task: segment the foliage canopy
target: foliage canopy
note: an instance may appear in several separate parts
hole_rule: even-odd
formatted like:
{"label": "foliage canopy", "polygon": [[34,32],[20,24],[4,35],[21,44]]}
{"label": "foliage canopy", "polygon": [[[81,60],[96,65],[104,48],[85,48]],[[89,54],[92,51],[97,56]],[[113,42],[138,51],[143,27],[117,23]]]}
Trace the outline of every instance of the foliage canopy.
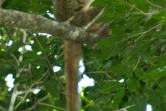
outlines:
{"label": "foliage canopy", "polygon": [[[92,5],[95,7],[106,6],[105,10],[102,17],[96,22],[107,22],[111,23],[112,33],[113,35],[109,38],[104,39],[97,43],[95,49],[92,49],[91,46],[84,45],[83,50],[83,59],[85,67],[85,74],[89,77],[95,79],[95,86],[84,88],[82,96],[82,106],[85,111],[111,111],[128,109],[126,111],[146,111],[146,105],[150,104],[154,111],[166,111],[166,48],[166,2],[162,0],[97,0]],[[65,110],[65,83],[63,79],[64,72],[63,41],[57,38],[47,35],[12,27],[1,25],[0,28],[0,109],[8,109],[13,94],[16,93],[17,96],[14,107],[18,111],[28,110],[45,111],[61,111]],[[42,15],[52,20],[50,13],[53,13],[52,8],[52,0],[6,0],[2,8],[22,11],[36,15]],[[9,92],[6,84],[5,77],[9,74],[13,74],[14,82],[14,88]],[[53,66],[59,67],[61,68],[57,73],[52,70]],[[36,88],[40,89],[40,93],[34,94],[33,92]],[[28,50],[27,46],[32,48],[32,50]]]}

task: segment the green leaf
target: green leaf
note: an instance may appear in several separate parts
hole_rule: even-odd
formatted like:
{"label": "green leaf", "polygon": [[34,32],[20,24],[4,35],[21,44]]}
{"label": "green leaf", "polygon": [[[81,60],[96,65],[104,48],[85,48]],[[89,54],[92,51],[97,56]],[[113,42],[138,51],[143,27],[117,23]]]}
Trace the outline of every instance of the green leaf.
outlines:
{"label": "green leaf", "polygon": [[143,76],[142,75],[141,79],[148,80],[157,80],[163,77],[166,77],[166,68],[164,67],[162,68],[158,67],[158,68],[151,71],[152,72],[144,73]]}
{"label": "green leaf", "polygon": [[109,81],[111,82],[107,82],[103,84],[102,85],[100,88],[100,92],[103,93],[110,93],[116,91],[121,88],[121,86],[122,84],[116,81]]}
{"label": "green leaf", "polygon": [[138,93],[140,86],[139,81],[136,79],[129,79],[127,83],[128,88],[131,92],[132,90],[133,92]]}
{"label": "green leaf", "polygon": [[118,46],[116,38],[108,38],[101,40],[97,45],[97,47],[96,48],[102,51],[100,55],[100,57],[102,60],[106,60],[110,58],[111,57],[115,56],[119,54],[120,50]]}
{"label": "green leaf", "polygon": [[145,87],[143,91],[147,98],[150,103],[150,104],[154,105],[152,104],[159,105],[160,103],[161,102],[162,102],[160,97],[161,97],[159,93],[156,91],[152,89],[150,89],[147,87]]}
{"label": "green leaf", "polygon": [[[8,63],[5,63],[1,61],[0,63],[0,74],[2,78],[5,75],[10,73],[15,73],[16,72],[16,69],[11,64]],[[7,59],[7,58],[6,58]],[[2,75],[3,75],[3,76]]]}
{"label": "green leaf", "polygon": [[18,10],[20,10],[26,12],[31,12],[41,14],[46,13],[46,10],[48,10],[52,4],[51,0],[23,0],[25,1],[19,0],[11,0],[7,1],[4,5],[8,8]]}
{"label": "green leaf", "polygon": [[162,61],[162,62],[166,61],[166,54],[164,54],[160,56],[151,56],[153,57],[149,58],[149,61],[153,62],[157,62]]}
{"label": "green leaf", "polygon": [[5,98],[7,92],[5,91],[1,91],[1,88],[0,90],[0,101],[3,101]]}
{"label": "green leaf", "polygon": [[99,0],[94,0],[96,1],[92,3],[93,8],[94,7],[98,7],[105,6],[112,3],[113,2],[115,2],[113,0],[109,1],[111,0],[101,0],[103,1]]}
{"label": "green leaf", "polygon": [[24,82],[24,83],[31,79],[31,76],[25,74],[21,74],[16,80],[16,83],[22,84],[20,83]]}
{"label": "green leaf", "polygon": [[166,10],[162,10],[160,11],[156,14],[155,14],[151,17],[154,18],[158,20],[159,22],[160,23],[164,25],[166,25]]}
{"label": "green leaf", "polygon": [[151,7],[150,6],[146,0],[138,0],[140,1],[136,0],[130,0],[129,3],[130,3],[137,8],[139,9],[137,10],[149,11],[147,10]]}
{"label": "green leaf", "polygon": [[45,89],[54,97],[54,98],[59,99],[60,95],[60,87],[59,82],[54,79],[51,79],[44,82],[44,84]]}
{"label": "green leaf", "polygon": [[86,111],[103,111],[100,107],[96,106],[90,106],[86,108]]}
{"label": "green leaf", "polygon": [[112,101],[113,103],[112,102],[113,106],[114,107],[118,107],[119,103],[120,103],[122,98],[123,98],[125,92],[123,88],[117,92],[114,96],[114,97]]}
{"label": "green leaf", "polygon": [[145,96],[141,94],[136,94],[138,95],[133,95],[131,98],[132,105],[131,106],[133,107],[128,108],[128,110],[126,111],[146,111],[147,101]]}

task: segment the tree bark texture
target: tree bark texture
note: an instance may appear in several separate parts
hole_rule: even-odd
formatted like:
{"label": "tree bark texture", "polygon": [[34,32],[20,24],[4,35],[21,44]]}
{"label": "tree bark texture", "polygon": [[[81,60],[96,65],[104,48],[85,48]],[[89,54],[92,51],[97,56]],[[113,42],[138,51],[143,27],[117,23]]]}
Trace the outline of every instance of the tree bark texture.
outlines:
{"label": "tree bark texture", "polygon": [[1,25],[5,25],[15,27],[21,28],[36,32],[46,33],[50,34],[55,37],[58,37],[65,40],[69,40],[79,42],[91,42],[98,41],[102,38],[99,34],[91,32],[88,31],[83,28],[80,28],[76,26],[72,25],[67,22],[59,22],[47,19],[47,18],[37,15],[33,15],[26,13],[18,11],[9,10],[0,8],[0,23]]}

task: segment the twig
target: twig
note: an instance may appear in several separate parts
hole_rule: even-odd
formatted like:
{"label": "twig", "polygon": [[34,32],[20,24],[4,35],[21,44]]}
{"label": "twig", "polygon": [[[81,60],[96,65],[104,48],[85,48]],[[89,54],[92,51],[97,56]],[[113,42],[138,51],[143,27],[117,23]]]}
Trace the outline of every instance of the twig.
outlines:
{"label": "twig", "polygon": [[46,75],[48,73],[48,69],[39,80],[38,80],[30,87],[28,91],[18,91],[17,93],[18,95],[21,94],[25,93],[24,97],[22,99],[15,107],[15,109],[17,109],[21,103],[22,103],[29,93],[30,91],[31,93],[33,89],[32,88],[32,87],[37,84],[41,81],[42,81],[42,80]]}
{"label": "twig", "polygon": [[139,57],[137,62],[134,68],[134,71],[136,69],[140,61],[140,57]]}
{"label": "twig", "polygon": [[[150,31],[162,25],[161,24],[158,24],[151,28],[143,32],[141,32],[127,37],[127,38],[121,40],[122,43],[123,41],[127,40],[133,37],[135,37],[135,36],[139,36],[138,38],[136,39],[136,41],[139,40],[144,35]],[[140,36],[139,35],[140,35]]]}
{"label": "twig", "polygon": [[[51,69],[53,66],[50,62],[47,56],[45,55],[44,59],[45,59]],[[65,89],[62,84],[59,80],[58,76],[55,74],[55,76],[63,90],[64,92],[65,90]],[[42,50],[43,48],[43,47],[39,41],[37,37],[34,38],[36,39],[37,43]]]}
{"label": "twig", "polygon": [[[36,39],[38,46],[39,44],[40,49],[43,50],[43,47],[39,41],[37,37],[34,38]],[[47,59],[45,59],[50,67],[51,69],[52,66],[47,57],[45,58]]]}
{"label": "twig", "polygon": [[49,96],[47,95],[37,101],[37,103],[39,103],[47,99],[48,99]]}
{"label": "twig", "polygon": [[35,104],[28,108],[22,111],[32,111],[30,110],[34,109],[35,106],[41,102],[47,99],[48,99],[49,96],[47,95],[45,96],[44,97],[39,99],[36,103],[37,104]]}
{"label": "twig", "polygon": [[[26,93],[19,103],[16,105],[14,109],[17,109],[19,106],[24,100],[27,96],[31,90],[32,86],[30,88]],[[18,93],[19,95],[19,92]]]}
{"label": "twig", "polygon": [[140,37],[135,40],[137,41],[138,40],[144,35],[150,31],[162,25],[160,24],[157,25],[151,28],[146,31],[144,31]]}
{"label": "twig", "polygon": [[146,13],[145,13],[141,10],[136,7],[135,5],[131,4],[126,1],[127,4],[133,9],[135,9],[141,13],[141,14],[146,15]]}
{"label": "twig", "polygon": [[[23,40],[22,41],[24,45],[26,42],[27,37],[26,39],[27,35],[27,34],[25,30],[24,29],[20,29],[20,30],[23,34]],[[19,61],[22,62],[23,60],[23,55],[25,48],[24,46],[22,47],[21,56],[19,56]],[[17,76],[19,76],[18,74]]]}
{"label": "twig", "polygon": [[45,103],[39,103],[37,104],[42,105],[50,107],[55,108],[62,111],[66,111],[66,109],[55,106]]}
{"label": "twig", "polygon": [[164,8],[160,6],[153,3],[148,0],[146,0],[146,2],[153,6],[161,9],[162,8]]}
{"label": "twig", "polygon": [[3,111],[7,111],[7,109],[3,108],[0,104],[0,110]]}
{"label": "twig", "polygon": [[124,108],[116,110],[114,111],[127,111],[127,109],[128,109],[135,106],[135,104],[128,106]]}
{"label": "twig", "polygon": [[8,111],[13,111],[15,102],[17,97],[17,85],[16,83],[13,89],[13,93],[12,94],[10,103]]}
{"label": "twig", "polygon": [[[12,94],[10,103],[8,111],[13,111],[14,110],[14,106],[18,93],[17,94],[18,90],[17,91],[18,84],[15,84],[13,89],[13,93]],[[15,58],[13,59],[16,59],[18,67],[19,65],[23,60],[23,55],[22,55],[24,52],[24,47],[23,50],[22,49],[21,54],[18,60]],[[23,41],[21,42],[26,43],[26,37],[27,35],[25,31],[24,30],[20,30],[23,32]],[[22,68],[18,70],[16,76],[17,79],[20,75],[22,71]],[[15,57],[14,55],[13,57]]]}
{"label": "twig", "polygon": [[104,73],[105,75],[105,71],[95,71],[93,72],[86,72],[89,74],[96,74],[101,73],[99,74]]}
{"label": "twig", "polygon": [[17,66],[20,64],[19,61],[13,53],[11,53],[12,58],[13,57],[17,64]]}
{"label": "twig", "polygon": [[92,26],[93,22],[94,24],[98,18],[101,17],[102,13],[103,14],[105,7],[96,15],[96,17],[94,19],[85,26],[84,27],[85,31],[86,30],[91,26]]}

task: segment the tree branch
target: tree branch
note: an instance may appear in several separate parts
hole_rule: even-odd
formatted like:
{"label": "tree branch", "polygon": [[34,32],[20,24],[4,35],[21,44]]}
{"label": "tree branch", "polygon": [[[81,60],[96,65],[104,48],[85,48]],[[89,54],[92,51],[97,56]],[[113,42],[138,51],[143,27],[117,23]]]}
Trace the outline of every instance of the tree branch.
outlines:
{"label": "tree branch", "polygon": [[6,0],[0,0],[0,8],[1,6],[4,2]]}
{"label": "tree branch", "polygon": [[75,41],[82,42],[95,42],[102,38],[99,34],[90,32],[87,32],[85,29],[76,27],[68,23],[64,22],[59,22],[53,21],[38,15],[33,15],[26,13],[18,11],[8,10],[4,9],[0,9],[0,24],[5,25],[11,26],[13,27],[17,27],[30,30],[32,31],[46,33],[50,34],[56,37],[60,37],[62,39]]}
{"label": "tree branch", "polygon": [[7,111],[7,109],[3,108],[0,104],[0,110],[3,111]]}
{"label": "tree branch", "polygon": [[[14,109],[15,104],[18,94],[18,88],[19,84],[17,83],[15,84],[14,85],[13,90],[11,98],[9,107],[8,111],[13,111]],[[24,46],[21,52],[21,55],[19,57],[17,61],[18,61],[18,67],[19,65],[23,60],[23,54],[25,50],[25,48]],[[22,29],[23,34],[23,38],[22,42],[25,44],[27,39],[27,35],[25,31],[23,30]],[[19,68],[17,71],[16,78],[14,79],[17,79],[20,75],[24,68]]]}

